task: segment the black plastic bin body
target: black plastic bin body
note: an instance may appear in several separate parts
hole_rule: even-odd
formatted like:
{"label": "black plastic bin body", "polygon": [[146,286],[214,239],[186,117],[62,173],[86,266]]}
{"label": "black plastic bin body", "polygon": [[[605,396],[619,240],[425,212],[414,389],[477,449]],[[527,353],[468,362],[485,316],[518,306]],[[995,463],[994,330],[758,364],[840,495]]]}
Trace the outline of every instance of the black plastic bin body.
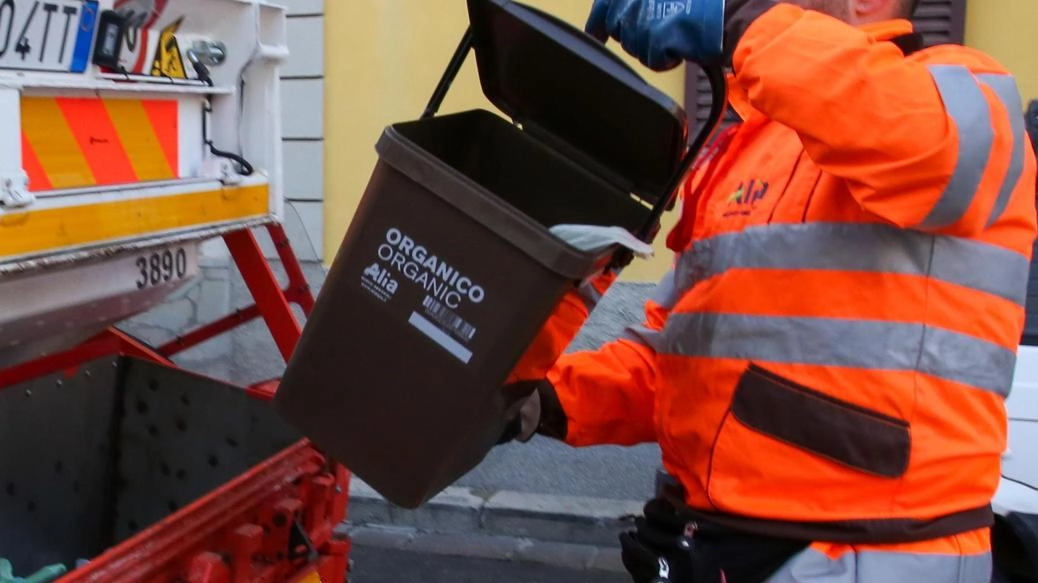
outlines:
{"label": "black plastic bin body", "polygon": [[472,42],[485,94],[518,125],[488,111],[476,110],[390,125],[377,142],[378,161],[283,378],[274,404],[278,411],[320,447],[397,506],[418,507],[479,463],[494,445],[523,394],[508,394],[504,387],[512,371],[564,295],[611,264],[619,250],[610,248],[595,254],[579,252],[551,234],[550,227],[561,224],[620,226],[638,234],[654,223],[690,159],[684,111],[588,36],[544,13],[510,0],[467,0],[472,26],[436,94],[445,89]]}

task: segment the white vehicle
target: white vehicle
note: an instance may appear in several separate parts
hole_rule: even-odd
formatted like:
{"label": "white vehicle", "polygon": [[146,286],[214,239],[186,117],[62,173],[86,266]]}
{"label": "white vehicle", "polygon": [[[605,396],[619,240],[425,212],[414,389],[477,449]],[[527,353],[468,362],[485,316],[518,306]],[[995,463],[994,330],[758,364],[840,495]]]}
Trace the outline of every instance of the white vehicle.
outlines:
{"label": "white vehicle", "polygon": [[[996,568],[995,583],[1032,583],[1038,581],[1038,257],[1034,257],[1032,264],[1028,293],[1026,329],[1019,349],[1012,391],[1006,404],[1009,418],[1009,444],[1003,456],[1002,478],[993,503],[997,518],[993,534],[993,542]],[[1038,101],[1033,101],[1027,113],[1028,131],[1038,153]]]}
{"label": "white vehicle", "polygon": [[[997,518],[993,536],[997,574],[995,581],[999,583],[1038,582],[1038,337],[1026,337],[1020,349],[1012,393],[1007,403],[1010,421],[1009,444],[1003,459],[1002,479],[993,503]],[[1032,286],[1038,285],[1038,278],[1032,277]],[[1029,326],[1038,326],[1036,322],[1029,322]]]}

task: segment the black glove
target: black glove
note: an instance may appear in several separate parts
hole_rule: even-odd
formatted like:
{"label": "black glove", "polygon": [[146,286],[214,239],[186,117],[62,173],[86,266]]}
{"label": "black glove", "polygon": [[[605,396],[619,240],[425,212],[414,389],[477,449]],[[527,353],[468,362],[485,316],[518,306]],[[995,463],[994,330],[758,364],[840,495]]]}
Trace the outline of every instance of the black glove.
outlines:
{"label": "black glove", "polygon": [[546,379],[537,381],[522,381],[508,385],[503,389],[508,395],[522,395],[513,408],[509,423],[496,444],[500,445],[515,440],[526,442],[536,433],[558,440],[565,440],[567,429],[567,419],[553,386]]}
{"label": "black glove", "polygon": [[730,65],[735,51],[745,32],[755,20],[777,4],[777,0],[727,0],[725,7],[724,42],[724,62]]}
{"label": "black glove", "polygon": [[625,51],[653,70],[669,70],[687,60],[709,65],[721,59],[730,64],[732,56],[745,31],[756,18],[777,4],[777,0],[691,0],[676,8],[665,3],[636,0],[595,0],[584,30],[604,43],[610,37],[620,42]]}

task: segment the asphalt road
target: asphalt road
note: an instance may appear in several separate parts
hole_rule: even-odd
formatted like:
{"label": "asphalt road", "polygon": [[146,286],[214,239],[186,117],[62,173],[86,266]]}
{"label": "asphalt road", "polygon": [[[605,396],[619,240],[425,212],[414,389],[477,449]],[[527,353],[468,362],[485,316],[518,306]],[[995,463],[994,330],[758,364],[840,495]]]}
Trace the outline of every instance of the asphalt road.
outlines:
{"label": "asphalt road", "polygon": [[355,564],[349,578],[350,583],[630,583],[631,579],[626,574],[602,571],[578,571],[545,565],[512,561],[466,558],[438,555],[425,554],[359,546],[354,546],[350,554]]}

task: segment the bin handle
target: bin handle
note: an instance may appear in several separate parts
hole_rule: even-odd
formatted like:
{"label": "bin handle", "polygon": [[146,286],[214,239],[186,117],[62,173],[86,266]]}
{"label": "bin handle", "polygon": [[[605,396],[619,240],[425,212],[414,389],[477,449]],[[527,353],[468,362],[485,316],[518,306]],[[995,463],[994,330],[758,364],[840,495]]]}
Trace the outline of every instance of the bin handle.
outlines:
{"label": "bin handle", "polygon": [[434,92],[420,119],[427,119],[433,117],[439,110],[450,88],[463,66],[474,44],[474,33],[470,25],[465,32]]}
{"label": "bin handle", "polygon": [[680,189],[686,177],[706,143],[718,128],[727,106],[728,94],[726,78],[722,66],[715,64],[702,66],[711,87],[711,108],[707,119],[693,142],[689,145],[676,173],[668,187],[667,194],[659,199],[653,208],[645,224],[637,235],[643,242],[650,243],[657,225],[665,211],[675,203]]}
{"label": "bin handle", "polygon": [[[636,235],[641,241],[651,244],[657,231],[663,213],[675,203],[682,185],[702,149],[719,126],[727,106],[728,90],[724,71],[720,64],[701,65],[711,86],[711,108],[707,119],[695,138],[686,149],[685,154],[679,165],[678,169],[668,186],[666,194],[657,201],[645,223]],[[614,255],[611,262],[607,264],[605,271],[618,271],[631,263],[634,258],[633,251],[622,247]]]}

